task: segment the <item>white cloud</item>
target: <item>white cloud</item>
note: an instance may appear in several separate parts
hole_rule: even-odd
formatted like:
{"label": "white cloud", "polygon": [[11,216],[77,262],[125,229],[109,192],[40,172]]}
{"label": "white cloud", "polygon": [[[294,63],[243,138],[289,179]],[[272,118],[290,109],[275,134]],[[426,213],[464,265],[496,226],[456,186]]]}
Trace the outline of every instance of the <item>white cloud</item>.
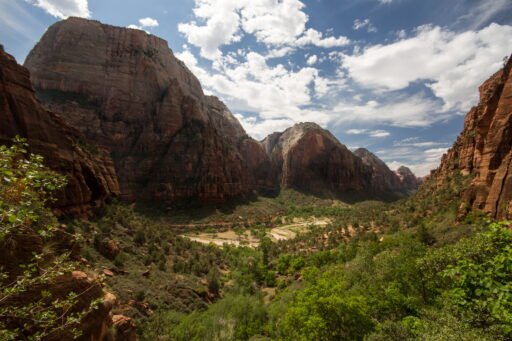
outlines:
{"label": "white cloud", "polygon": [[424,176],[429,174],[431,170],[436,169],[439,165],[442,155],[446,152],[448,148],[437,148],[424,150],[420,148],[410,147],[400,147],[377,151],[376,154],[385,161],[390,169],[396,169],[400,166],[404,165],[412,170],[416,176]]}
{"label": "white cloud", "polygon": [[347,134],[352,135],[359,135],[364,134],[369,130],[365,129],[350,129],[346,131]]}
{"label": "white cloud", "polygon": [[419,141],[419,138],[415,137],[411,138],[409,138],[399,141],[395,141],[394,145],[397,146],[401,146],[422,147],[433,147],[446,146],[450,144],[450,143],[445,142],[431,141]]}
{"label": "white cloud", "polygon": [[383,130],[373,130],[375,131],[370,131],[369,134],[370,137],[374,137],[381,138],[386,137],[391,135],[391,133],[387,131]]}
{"label": "white cloud", "polygon": [[28,0],[28,2],[32,4],[45,10],[49,14],[60,19],[65,19],[71,16],[79,17],[90,18],[91,14],[90,10],[88,8],[88,0]]}
{"label": "white cloud", "polygon": [[213,59],[220,58],[222,54],[218,47],[240,40],[240,18],[238,13],[240,4],[235,0],[220,0],[216,1],[210,0],[196,0],[196,6],[194,10],[195,16],[206,24],[202,25],[194,21],[187,23],[179,23],[178,30],[185,35],[190,44],[200,47],[202,56],[209,59]]}
{"label": "white cloud", "polygon": [[241,62],[230,64],[220,60],[217,64],[217,69],[207,71],[198,65],[198,61],[189,50],[176,54],[191,70],[199,79],[207,91],[210,91],[223,99],[234,112],[253,113],[257,120],[243,120],[243,124],[247,129],[248,133],[257,137],[271,133],[275,129],[301,121],[313,121],[319,124],[324,125],[331,122],[333,118],[328,110],[311,107],[314,95],[321,95],[327,93],[334,85],[320,76],[318,70],[312,67],[305,67],[295,70],[291,70],[280,64],[273,66],[268,65],[265,56],[255,52],[248,52]]}
{"label": "white cloud", "polygon": [[388,124],[393,126],[406,127],[425,127],[449,117],[450,115],[440,112],[441,106],[439,102],[428,98],[420,94],[408,96],[392,94],[387,99],[387,101],[382,103],[375,100],[369,101],[363,104],[347,102],[342,101],[333,108],[333,112],[336,113],[336,117],[337,123],[342,124],[357,122],[369,124]]}
{"label": "white cloud", "polygon": [[509,0],[495,0],[491,1],[485,1],[475,2],[475,5],[469,9],[467,13],[459,18],[458,18],[457,22],[462,23],[469,23],[471,29],[478,29],[487,24],[496,14],[501,13],[509,13],[512,9],[512,2]]}
{"label": "white cloud", "polygon": [[280,1],[260,0],[195,0],[194,14],[199,22],[193,21],[178,24],[178,30],[185,35],[189,43],[200,48],[201,56],[211,60],[216,60],[222,57],[221,47],[241,40],[244,34],[253,35],[258,42],[263,44],[269,48],[286,46],[295,47],[309,45],[315,45],[321,47],[331,47],[347,45],[349,41],[347,37],[323,37],[322,33],[311,28],[307,29],[308,15],[303,11],[305,4],[298,0],[284,0]]}
{"label": "white cloud", "polygon": [[273,132],[283,131],[291,126],[295,123],[297,123],[293,120],[284,118],[285,119],[274,119],[259,121],[254,116],[246,117],[240,114],[235,114],[235,116],[240,122],[246,131],[250,131],[252,136],[256,139],[260,140],[264,138]]}
{"label": "white cloud", "polygon": [[155,27],[159,26],[158,20],[148,17],[145,18],[139,19],[139,24],[143,27]]}
{"label": "white cloud", "polygon": [[367,135],[371,137],[381,138],[386,137],[391,135],[391,133],[385,130],[379,130],[359,129],[350,129],[346,131],[346,134],[353,135]]}
{"label": "white cloud", "polygon": [[149,17],[147,17],[139,19],[139,25],[131,24],[127,26],[127,28],[134,29],[142,30],[149,34],[151,33],[148,30],[153,28],[159,26],[159,24],[157,20]]}
{"label": "white cloud", "polygon": [[308,61],[306,61],[308,65],[313,65],[317,63],[318,59],[317,55],[312,55],[306,60]]}
{"label": "white cloud", "polygon": [[379,3],[384,4],[388,4],[392,3],[393,0],[378,0]]}
{"label": "white cloud", "polygon": [[386,45],[377,45],[366,48],[361,53],[352,55],[344,55],[342,64],[352,78],[363,86],[381,90],[394,90],[403,89],[415,81],[426,81],[435,95],[444,101],[443,111],[454,110],[466,111],[478,98],[477,88],[484,80],[501,67],[503,57],[508,54],[512,41],[512,26],[492,24],[479,31],[469,31],[461,33],[455,33],[439,27],[425,26],[418,29],[415,36]]}
{"label": "white cloud", "polygon": [[306,30],[302,36],[296,40],[295,45],[301,46],[312,45],[325,48],[339,47],[344,46],[350,43],[349,39],[343,36],[337,38],[332,36],[328,37],[323,37],[322,33],[314,29],[310,29]]}
{"label": "white cloud", "polygon": [[367,18],[363,20],[359,19],[354,20],[353,29],[356,30],[366,29],[367,32],[377,32],[377,28],[371,23],[370,19]]}
{"label": "white cloud", "polygon": [[305,6],[301,1],[295,0],[269,1],[267,0],[251,0],[241,7],[241,23],[244,31],[255,36],[258,41],[270,45],[279,45],[292,44],[305,30],[308,17],[302,10]]}

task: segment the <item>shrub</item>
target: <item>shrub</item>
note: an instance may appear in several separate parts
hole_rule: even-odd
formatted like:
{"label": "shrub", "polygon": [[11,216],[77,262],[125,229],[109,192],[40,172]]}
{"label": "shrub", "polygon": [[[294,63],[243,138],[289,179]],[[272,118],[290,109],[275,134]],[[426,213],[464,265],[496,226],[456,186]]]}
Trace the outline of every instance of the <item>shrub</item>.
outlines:
{"label": "shrub", "polygon": [[[11,272],[5,272],[0,268],[0,339],[5,340],[32,339],[36,340],[54,337],[66,333],[72,338],[80,335],[79,327],[81,319],[94,305],[87,309],[75,312],[80,293],[69,292],[66,296],[54,297],[50,291],[39,289],[51,287],[58,277],[69,273],[78,266],[69,260],[67,255],[45,254],[36,250],[31,259],[20,259],[15,256],[10,260],[15,264],[20,261],[19,268],[11,267]],[[12,147],[0,146],[0,250],[16,255],[17,250],[16,246],[18,238],[28,238],[40,240],[43,245],[50,242],[56,231],[57,220],[45,205],[54,200],[53,194],[65,186],[66,178],[45,168],[42,157],[27,152],[28,145],[21,138],[16,138]],[[17,303],[26,301],[27,294],[31,300],[23,304]]]}

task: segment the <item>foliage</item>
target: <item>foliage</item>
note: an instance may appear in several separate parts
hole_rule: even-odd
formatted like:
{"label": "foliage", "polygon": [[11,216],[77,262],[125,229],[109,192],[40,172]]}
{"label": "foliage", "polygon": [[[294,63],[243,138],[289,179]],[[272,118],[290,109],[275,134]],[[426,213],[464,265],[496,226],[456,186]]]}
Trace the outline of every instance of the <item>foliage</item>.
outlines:
{"label": "foliage", "polygon": [[[150,318],[148,325],[158,328],[158,336],[160,340],[227,340],[247,340],[252,336],[262,333],[267,319],[267,313],[262,301],[259,297],[255,296],[239,295],[229,295],[220,301],[211,305],[208,310],[201,312],[195,312],[186,316],[178,314],[174,312],[158,312]],[[149,332],[149,328],[147,328],[146,335]]]}
{"label": "foliage", "polygon": [[[58,297],[48,289],[62,276],[68,276],[76,266],[69,258],[67,254],[59,255],[45,252],[44,248],[36,249],[32,255],[19,254],[17,244],[19,240],[32,240],[36,246],[39,241],[43,244],[50,242],[55,235],[57,220],[45,205],[53,200],[52,194],[66,184],[65,178],[50,171],[43,164],[43,157],[27,153],[27,145],[23,139],[16,138],[12,147],[0,146],[0,247],[5,255],[11,255],[13,263],[9,271],[4,270],[0,272],[0,339],[5,340],[26,339],[37,340],[65,333],[78,336],[80,332],[78,328],[81,319],[89,310],[75,311],[81,293],[68,292],[66,297]],[[94,308],[96,301],[90,308]]]}
{"label": "foliage", "polygon": [[368,309],[365,298],[361,296],[353,296],[345,294],[347,287],[341,274],[335,272],[322,275],[317,272],[308,276],[310,281],[303,290],[299,291],[275,329],[278,339],[289,340],[362,340],[367,333],[373,329],[373,323],[368,313]]}
{"label": "foliage", "polygon": [[508,223],[492,223],[488,231],[473,238],[481,245],[480,252],[472,257],[460,259],[455,265],[450,265],[441,274],[450,280],[449,288],[446,295],[456,307],[457,314],[473,325],[486,328],[492,327],[500,329],[504,335],[512,336],[512,232],[509,228]]}

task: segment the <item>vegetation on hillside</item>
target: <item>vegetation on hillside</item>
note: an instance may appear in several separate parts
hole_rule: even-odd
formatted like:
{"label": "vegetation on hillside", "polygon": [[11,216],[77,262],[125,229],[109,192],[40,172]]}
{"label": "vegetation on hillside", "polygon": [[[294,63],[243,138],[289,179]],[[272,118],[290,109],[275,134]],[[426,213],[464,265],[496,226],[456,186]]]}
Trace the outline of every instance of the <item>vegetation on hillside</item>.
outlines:
{"label": "vegetation on hillside", "polygon": [[17,138],[11,147],[0,146],[0,340],[38,340],[52,338],[78,336],[80,332],[79,326],[82,317],[94,308],[94,304],[84,307],[79,301],[80,292],[57,293],[51,290],[53,285],[78,267],[69,257],[69,252],[60,253],[53,249],[58,230],[58,220],[45,205],[53,200],[53,194],[65,185],[65,178],[44,167],[42,157],[28,153],[24,140]]}
{"label": "vegetation on hillside", "polygon": [[[187,223],[178,229],[172,213],[183,214],[184,209],[158,210],[117,203],[110,204],[95,218],[66,221],[67,234],[81,233],[81,254],[91,271],[106,274],[105,284],[118,296],[120,304],[114,312],[137,318],[141,340],[512,340],[512,231],[508,222],[493,222],[477,212],[471,212],[462,220],[457,220],[458,198],[468,179],[454,175],[443,187],[428,181],[417,196],[394,203],[366,202],[350,205],[328,200],[317,201],[300,193],[288,192],[274,199],[262,198],[256,202],[225,210],[221,208],[210,216],[201,213],[196,220],[192,211],[175,219]],[[27,259],[20,259],[21,272],[2,270],[0,297],[0,338],[8,340],[24,337],[27,329],[37,340],[64,328],[78,334],[80,318],[91,308],[74,312],[77,293],[57,299],[43,289],[29,304],[16,304],[11,297],[22,297],[33,285],[45,285],[79,266],[71,261],[67,253],[49,252],[59,223],[46,206],[55,191],[64,186],[64,179],[44,168],[41,157],[27,155],[23,142],[19,141],[11,147],[0,147],[0,242],[4,252],[15,252],[17,238],[35,236],[43,241],[41,250]],[[182,236],[195,231],[214,233],[220,229],[232,229],[239,235],[248,229],[259,241],[258,247],[202,245]],[[328,218],[329,226],[310,226],[292,239],[273,241],[268,237],[268,230],[282,223],[311,217]],[[204,225],[187,225],[196,221]]]}

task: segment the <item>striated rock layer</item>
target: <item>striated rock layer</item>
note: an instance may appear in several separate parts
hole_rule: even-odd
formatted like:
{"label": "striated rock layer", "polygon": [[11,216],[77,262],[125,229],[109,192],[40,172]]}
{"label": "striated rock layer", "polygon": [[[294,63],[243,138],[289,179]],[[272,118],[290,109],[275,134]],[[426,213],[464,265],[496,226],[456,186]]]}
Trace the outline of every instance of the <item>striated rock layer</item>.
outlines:
{"label": "striated rock layer", "polygon": [[13,57],[0,50],[0,144],[10,144],[14,136],[18,135],[27,138],[31,152],[44,156],[44,162],[50,168],[66,176],[68,180],[67,187],[59,195],[55,208],[65,213],[85,213],[92,207],[98,207],[110,196],[118,194],[119,190],[116,173],[112,161],[109,156],[96,148],[85,144],[79,133],[65,124],[53,113],[43,109],[37,100],[30,83],[30,79],[28,70],[17,64]]}
{"label": "striated rock layer", "polygon": [[32,81],[40,99],[51,109],[59,113],[66,122],[80,130],[91,141],[96,141],[111,152],[119,178],[123,198],[131,199],[172,200],[193,198],[203,201],[223,201],[236,196],[245,195],[256,189],[276,189],[276,180],[265,168],[269,161],[260,144],[249,138],[237,120],[217,97],[204,96],[200,83],[181,61],[175,58],[166,41],[138,30],[115,27],[79,18],[71,18],[52,25],[27,57],[25,64],[32,74]]}
{"label": "striated rock layer", "polygon": [[458,173],[473,177],[469,187],[464,190],[462,198],[461,214],[470,208],[481,210],[496,218],[512,218],[512,75],[512,57],[501,70],[492,76],[480,86],[480,100],[477,106],[473,107],[466,116],[463,130],[450,150],[443,156],[440,167],[432,173],[433,180],[440,186],[451,174]]}

